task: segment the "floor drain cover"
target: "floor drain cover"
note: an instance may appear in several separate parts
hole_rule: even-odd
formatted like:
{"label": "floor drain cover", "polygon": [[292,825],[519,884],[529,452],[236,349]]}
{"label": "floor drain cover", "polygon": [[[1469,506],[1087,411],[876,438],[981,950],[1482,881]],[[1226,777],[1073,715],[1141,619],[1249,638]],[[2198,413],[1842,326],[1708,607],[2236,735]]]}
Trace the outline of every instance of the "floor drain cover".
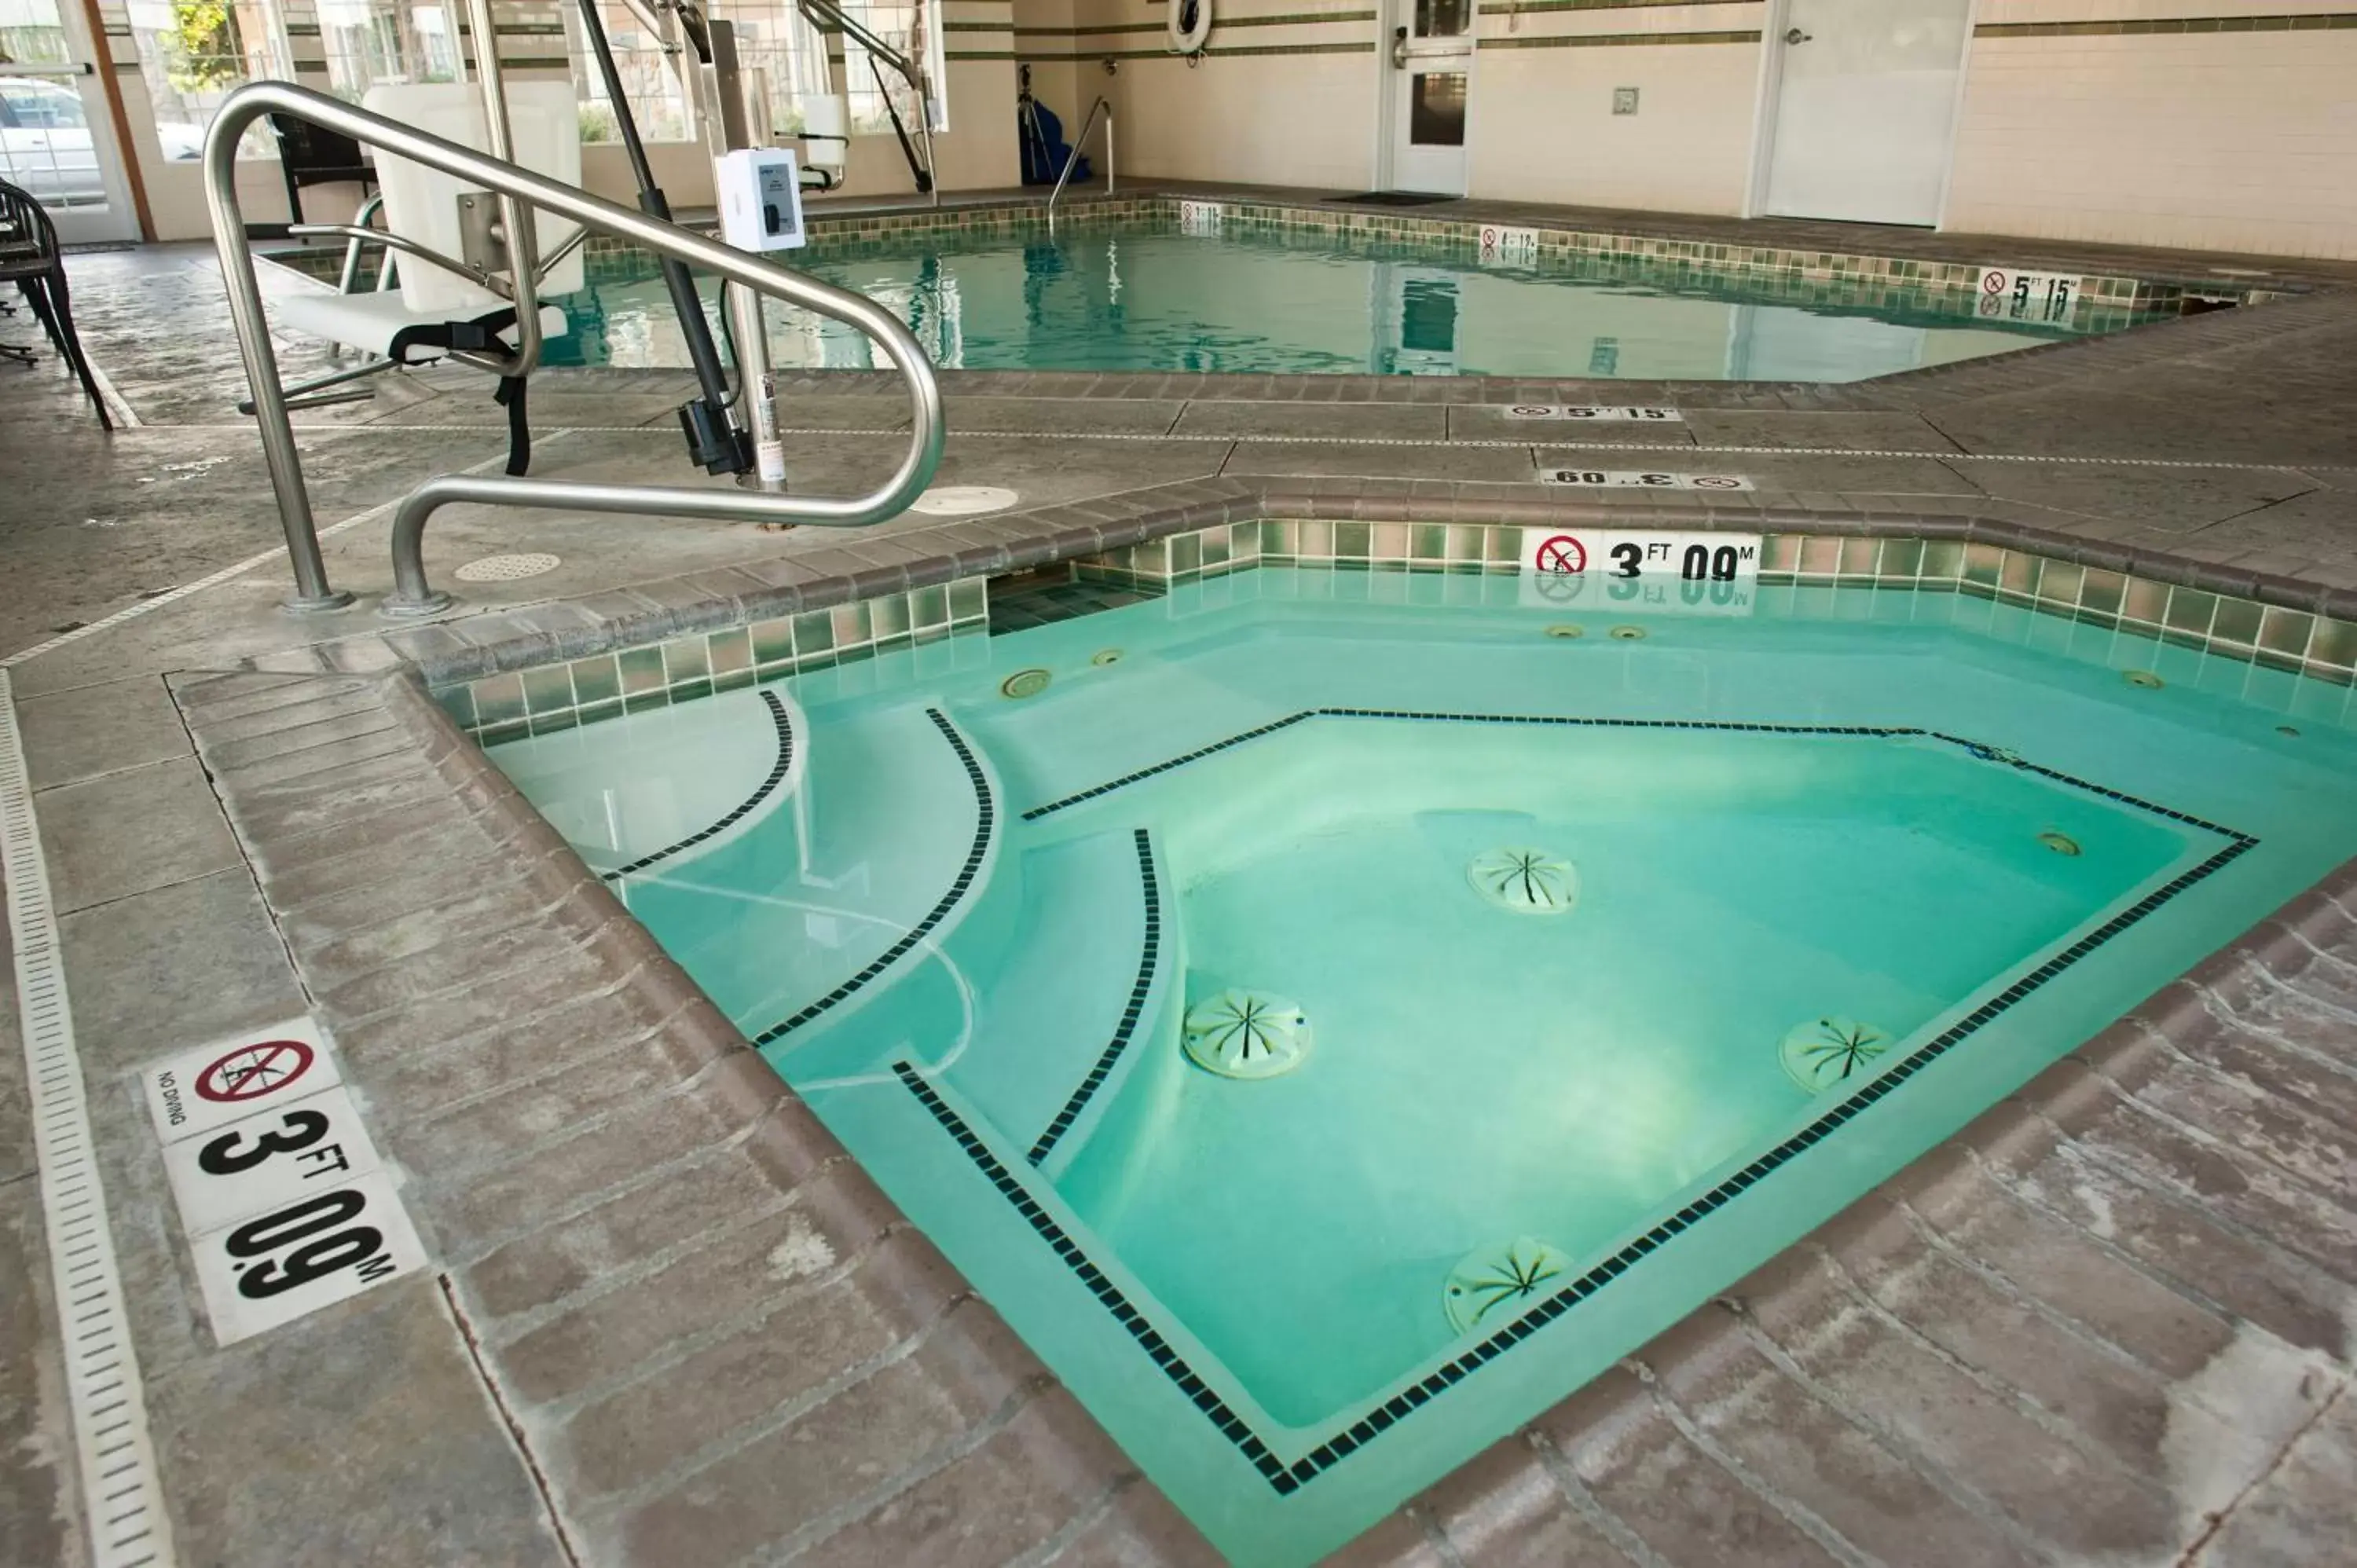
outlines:
{"label": "floor drain cover", "polygon": [[1252,1079],[1270,1078],[1292,1070],[1307,1058],[1311,1045],[1310,1028],[1297,1004],[1266,993],[1232,988],[1190,1008],[1184,1021],[1184,1047],[1188,1055],[1203,1069],[1225,1078]]}
{"label": "floor drain cover", "polygon": [[927,489],[912,504],[911,510],[934,515],[967,515],[1004,510],[1016,504],[1017,493],[1006,488],[983,486],[943,486]]}
{"label": "floor drain cover", "polygon": [[469,562],[457,568],[455,574],[457,579],[471,583],[509,582],[534,577],[554,570],[562,564],[555,554],[533,553],[492,555]]}
{"label": "floor drain cover", "polygon": [[1545,628],[1545,635],[1550,638],[1561,639],[1577,639],[1584,636],[1584,628],[1577,623],[1562,623],[1549,626]]}
{"label": "floor drain cover", "polygon": [[1124,656],[1123,650],[1110,648],[1100,650],[1092,656],[1091,664],[1099,667],[1105,667],[1119,662]]}
{"label": "floor drain cover", "polygon": [[1508,1320],[1531,1298],[1544,1294],[1572,1273],[1571,1260],[1563,1252],[1543,1241],[1523,1236],[1502,1247],[1493,1246],[1479,1250],[1460,1262],[1446,1280],[1442,1305],[1451,1324],[1459,1333],[1470,1332],[1488,1322]]}
{"label": "floor drain cover", "polygon": [[2123,671],[2123,679],[2129,684],[2145,689],[2160,689],[2166,684],[2163,678],[2149,671],[2133,669]]}
{"label": "floor drain cover", "polygon": [[2050,851],[2067,857],[2078,857],[2083,854],[2082,847],[2075,839],[2057,830],[2046,830],[2037,835],[2040,843]]}
{"label": "floor drain cover", "polygon": [[1875,1061],[1890,1048],[1893,1037],[1878,1026],[1840,1016],[1823,1016],[1795,1027],[1783,1039],[1781,1049],[1782,1065],[1794,1080],[1811,1092],[1820,1092],[1868,1075]]}
{"label": "floor drain cover", "polygon": [[1468,867],[1468,881],[1485,899],[1505,909],[1532,914],[1559,914],[1568,911],[1577,900],[1578,877],[1571,863],[1539,848],[1504,847],[1480,854]]}
{"label": "floor drain cover", "polygon": [[1612,639],[1620,640],[1637,640],[1644,639],[1647,635],[1645,628],[1631,625],[1623,625],[1611,628],[1609,634]]}

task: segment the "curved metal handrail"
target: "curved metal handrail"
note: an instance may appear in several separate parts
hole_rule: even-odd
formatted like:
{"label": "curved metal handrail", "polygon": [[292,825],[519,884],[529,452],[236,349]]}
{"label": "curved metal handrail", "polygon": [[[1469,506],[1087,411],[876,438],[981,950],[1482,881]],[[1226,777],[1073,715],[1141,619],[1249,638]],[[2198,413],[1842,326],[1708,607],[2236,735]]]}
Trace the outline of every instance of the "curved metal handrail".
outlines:
{"label": "curved metal handrail", "polygon": [[264,113],[285,113],[718,274],[743,286],[856,327],[877,342],[910,386],[912,425],[909,451],[883,487],[855,498],[802,498],[751,491],[445,475],[428,480],[400,503],[392,542],[396,589],[382,607],[393,615],[431,615],[451,601],[429,586],[422,561],[422,535],[432,512],[451,502],[856,527],[900,514],[920,493],[938,466],[945,438],[942,396],[932,365],[901,320],[873,300],[314,91],[278,81],[261,81],[235,90],[218,109],[205,149],[208,201],[234,328],[246,364],[264,447],[299,592],[292,608],[324,610],[351,602],[328,585],[236,194],[234,150],[246,127]]}
{"label": "curved metal handrail", "polygon": [[1078,134],[1072,140],[1067,158],[1047,204],[1046,215],[1052,234],[1056,206],[1079,160],[1089,133],[1102,114],[1105,129],[1106,194],[1114,194],[1115,186],[1114,116],[1108,101],[1101,95],[1095,100]]}

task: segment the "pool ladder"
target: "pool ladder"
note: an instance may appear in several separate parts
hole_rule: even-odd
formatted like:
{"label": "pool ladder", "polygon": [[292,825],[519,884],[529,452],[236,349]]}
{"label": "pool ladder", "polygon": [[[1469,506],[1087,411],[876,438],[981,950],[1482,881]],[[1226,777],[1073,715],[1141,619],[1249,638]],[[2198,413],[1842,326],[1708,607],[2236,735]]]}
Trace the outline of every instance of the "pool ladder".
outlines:
{"label": "pool ladder", "polygon": [[[216,113],[204,154],[208,202],[234,327],[297,588],[290,610],[335,610],[351,600],[329,585],[266,318],[236,186],[236,147],[248,126],[267,113],[301,120],[500,195],[504,231],[529,237],[533,227],[513,214],[544,210],[712,273],[748,290],[853,326],[875,341],[908,384],[913,411],[908,448],[895,472],[879,488],[860,497],[799,497],[765,491],[446,474],[430,478],[404,499],[395,512],[392,543],[394,588],[380,607],[390,616],[428,615],[448,607],[450,598],[430,587],[422,559],[424,530],[434,511],[454,502],[580,511],[839,527],[861,527],[900,515],[921,492],[938,467],[945,439],[944,410],[934,368],[904,323],[876,301],[493,156],[292,83],[264,80],[235,90]],[[505,375],[522,375],[538,358],[536,272],[526,237],[523,266],[487,284],[513,302],[519,319],[519,348],[503,358],[457,350],[449,356]],[[485,72],[486,109],[496,145],[505,146],[505,106],[494,74]],[[436,255],[436,263],[468,274],[466,263]],[[488,16],[488,0],[475,0],[474,11]],[[293,389],[299,394],[338,376]],[[346,285],[355,281],[348,252]]]}
{"label": "pool ladder", "polygon": [[1046,213],[1051,236],[1053,231],[1057,202],[1064,191],[1077,164],[1090,131],[1102,117],[1104,128],[1105,194],[1112,195],[1115,189],[1114,133],[1112,112],[1108,101],[1101,95],[1095,101],[1072,143],[1064,166],[1048,201]]}

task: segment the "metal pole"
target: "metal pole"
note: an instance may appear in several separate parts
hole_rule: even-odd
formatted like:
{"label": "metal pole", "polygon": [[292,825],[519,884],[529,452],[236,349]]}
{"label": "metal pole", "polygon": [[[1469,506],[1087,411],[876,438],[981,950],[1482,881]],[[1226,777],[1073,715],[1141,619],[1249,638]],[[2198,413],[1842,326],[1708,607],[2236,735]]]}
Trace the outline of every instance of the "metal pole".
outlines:
{"label": "metal pole", "polygon": [[354,596],[332,589],[325,569],[274,354],[264,316],[258,282],[235,191],[236,146],[247,125],[277,104],[258,100],[247,113],[229,113],[235,95],[209,130],[204,154],[209,212],[227,289],[232,327],[245,366],[265,462],[279,510],[296,585],[295,596],[283,603],[290,612],[313,613],[344,608]]}
{"label": "metal pole", "polygon": [[[543,348],[537,293],[536,218],[513,196],[501,196],[501,218],[516,314],[517,342],[508,376],[524,376],[537,366]],[[477,77],[483,97],[490,155],[503,164],[515,164],[497,35],[489,0],[468,0],[468,25],[474,36]]]}
{"label": "metal pole", "polygon": [[757,485],[761,490],[782,492],[786,487],[785,458],[760,295],[749,289],[724,285],[732,328],[738,380],[738,412],[753,440],[756,466],[751,473],[738,475],[739,485]]}
{"label": "metal pole", "polygon": [[916,499],[937,468],[946,435],[941,392],[931,364],[903,322],[877,302],[562,183],[289,82],[262,81],[238,88],[218,109],[206,149],[207,196],[238,339],[253,383],[264,446],[299,587],[322,608],[350,601],[328,594],[237,199],[234,154],[237,138],[262,114],[283,112],[425,166],[726,277],[737,284],[851,325],[877,342],[909,384],[913,417],[909,447],[893,475],[878,489],[856,499],[749,494],[728,488],[627,487],[542,480],[444,476],[428,481],[404,502],[395,521],[394,568],[399,590],[384,606],[392,613],[427,613],[447,602],[428,587],[420,553],[424,522],[443,503],[470,501],[553,509],[856,526],[899,515]]}

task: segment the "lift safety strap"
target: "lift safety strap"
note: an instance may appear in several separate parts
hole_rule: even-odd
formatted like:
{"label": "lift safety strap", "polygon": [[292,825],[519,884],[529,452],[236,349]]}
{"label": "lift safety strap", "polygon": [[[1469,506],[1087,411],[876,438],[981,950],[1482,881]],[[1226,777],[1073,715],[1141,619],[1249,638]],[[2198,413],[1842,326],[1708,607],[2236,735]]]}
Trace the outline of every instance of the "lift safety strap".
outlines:
{"label": "lift safety strap", "polygon": [[[423,362],[452,350],[502,352],[508,348],[500,335],[517,325],[517,313],[511,306],[469,320],[406,327],[396,334],[388,348],[387,357],[401,364]],[[505,472],[511,477],[527,473],[532,446],[526,405],[527,377],[502,377],[493,398],[507,411],[510,448]],[[409,359],[412,349],[430,350],[418,360]]]}

